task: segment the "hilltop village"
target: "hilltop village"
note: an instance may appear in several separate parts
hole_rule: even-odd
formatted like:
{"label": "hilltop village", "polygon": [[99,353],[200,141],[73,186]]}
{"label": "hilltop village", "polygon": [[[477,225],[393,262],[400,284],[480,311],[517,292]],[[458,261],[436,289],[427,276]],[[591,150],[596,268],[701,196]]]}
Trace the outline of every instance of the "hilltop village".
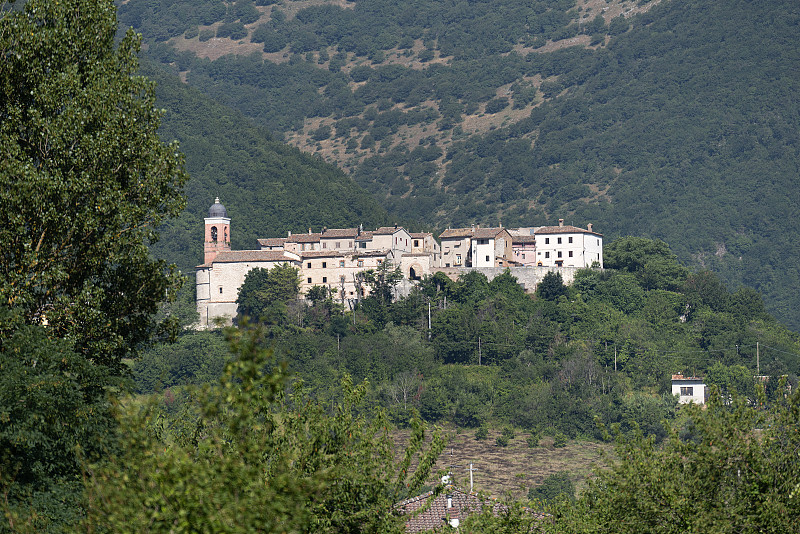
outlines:
{"label": "hilltop village", "polygon": [[567,225],[560,218],[558,226],[515,228],[473,226],[447,229],[437,239],[430,233],[414,233],[398,225],[366,230],[362,228],[329,229],[299,234],[289,232],[286,237],[257,239],[258,248],[253,250],[230,250],[231,220],[218,197],[205,218],[204,262],[196,268],[197,304],[201,327],[207,327],[219,318],[229,322],[236,314],[238,292],[249,270],[256,268],[270,268],[286,262],[299,269],[301,294],[314,286],[328,286],[345,305],[352,307],[367,289],[360,283],[359,273],[385,265],[400,269],[404,279],[397,289],[398,294],[406,294],[417,280],[440,271],[454,279],[467,270],[479,270],[491,279],[508,268],[528,292],[533,290],[547,272],[557,270],[566,282],[572,281],[576,269],[603,265],[603,235],[594,231],[591,224],[584,228]]}

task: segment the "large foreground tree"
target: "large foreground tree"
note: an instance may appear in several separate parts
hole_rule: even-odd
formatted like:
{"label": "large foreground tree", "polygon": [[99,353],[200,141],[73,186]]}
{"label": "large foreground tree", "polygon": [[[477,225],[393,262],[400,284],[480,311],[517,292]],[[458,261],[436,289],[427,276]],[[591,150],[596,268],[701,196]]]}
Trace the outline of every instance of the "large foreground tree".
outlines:
{"label": "large foreground tree", "polygon": [[181,188],[186,179],[182,158],[175,146],[163,144],[157,134],[161,112],[154,107],[153,83],[135,75],[139,40],[130,30],[116,47],[113,41],[117,27],[115,6],[111,0],[29,0],[21,9],[9,9],[10,3],[0,0],[0,210],[4,216],[0,231],[0,303],[21,311],[27,323],[47,324],[52,337],[70,338],[77,352],[119,371],[120,360],[135,346],[153,333],[156,305],[175,284],[165,265],[149,258],[147,244],[156,239],[155,229],[165,217],[177,214],[184,204]]}
{"label": "large foreground tree", "polygon": [[186,178],[176,146],[162,144],[157,134],[161,112],[155,109],[152,83],[136,75],[138,39],[131,31],[115,46],[116,14],[112,0],[30,0],[14,4],[0,0],[0,309],[0,509],[5,520],[0,529],[62,532],[82,516],[82,467],[112,450],[114,422],[109,411],[108,394],[125,370],[121,360],[155,332],[157,304],[178,287],[167,266],[150,258],[147,246],[157,238],[154,230],[165,217],[177,214],[184,204],[181,188]]}

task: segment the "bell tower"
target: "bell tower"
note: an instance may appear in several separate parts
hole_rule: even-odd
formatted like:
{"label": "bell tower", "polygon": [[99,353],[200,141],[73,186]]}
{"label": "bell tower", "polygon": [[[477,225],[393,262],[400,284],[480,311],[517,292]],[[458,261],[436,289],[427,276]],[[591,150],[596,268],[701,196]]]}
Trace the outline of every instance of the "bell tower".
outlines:
{"label": "bell tower", "polygon": [[230,218],[228,218],[226,209],[220,202],[219,198],[217,197],[214,204],[209,209],[209,215],[205,220],[204,260],[204,264],[208,264],[213,261],[219,252],[230,251]]}

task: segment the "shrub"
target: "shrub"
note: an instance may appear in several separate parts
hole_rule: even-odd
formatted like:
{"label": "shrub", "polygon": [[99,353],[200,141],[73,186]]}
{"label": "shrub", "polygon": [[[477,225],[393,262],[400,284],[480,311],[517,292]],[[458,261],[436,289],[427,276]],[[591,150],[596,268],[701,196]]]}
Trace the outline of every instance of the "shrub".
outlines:
{"label": "shrub", "polygon": [[502,434],[496,438],[496,444],[501,447],[507,447],[509,444],[509,439],[506,435]]}
{"label": "shrub", "polygon": [[557,431],[553,437],[554,439],[553,446],[556,448],[560,448],[565,447],[568,441],[568,436],[561,431]]}
{"label": "shrub", "polygon": [[502,431],[502,435],[510,440],[512,440],[516,437],[515,432],[512,427],[508,426],[505,426]]}
{"label": "shrub", "polygon": [[575,487],[569,476],[569,472],[562,471],[549,475],[541,485],[533,487],[529,490],[528,499],[537,499],[545,503],[554,501],[561,497],[562,495],[571,500],[575,500]]}
{"label": "shrub", "polygon": [[475,439],[478,441],[486,440],[488,437],[488,431],[486,427],[480,426],[476,431],[475,435]]}
{"label": "shrub", "polygon": [[527,439],[526,441],[529,448],[534,448],[539,446],[539,444],[540,438],[538,434],[534,433],[532,433]]}
{"label": "shrub", "polygon": [[205,29],[199,31],[199,37],[198,37],[200,42],[205,42],[211,39],[215,36],[215,30],[211,28],[203,28]]}

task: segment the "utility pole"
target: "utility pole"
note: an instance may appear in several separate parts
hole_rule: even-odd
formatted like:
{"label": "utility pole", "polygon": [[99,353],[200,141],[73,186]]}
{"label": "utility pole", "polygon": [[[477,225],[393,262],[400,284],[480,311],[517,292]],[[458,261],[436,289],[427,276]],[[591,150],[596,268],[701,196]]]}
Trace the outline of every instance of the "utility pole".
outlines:
{"label": "utility pole", "polygon": [[478,346],[479,350],[479,367],[481,364],[482,355],[481,352],[481,339],[479,335],[479,342]]}
{"label": "utility pole", "polygon": [[429,300],[428,302],[428,339],[430,342],[431,338],[431,304]]}
{"label": "utility pole", "polygon": [[469,468],[468,470],[470,474],[470,493],[473,493],[473,472],[476,471],[473,467],[473,463],[469,463]]}
{"label": "utility pole", "polygon": [[759,346],[759,342],[757,341],[756,347],[757,367],[757,376],[760,376],[760,357]]}

